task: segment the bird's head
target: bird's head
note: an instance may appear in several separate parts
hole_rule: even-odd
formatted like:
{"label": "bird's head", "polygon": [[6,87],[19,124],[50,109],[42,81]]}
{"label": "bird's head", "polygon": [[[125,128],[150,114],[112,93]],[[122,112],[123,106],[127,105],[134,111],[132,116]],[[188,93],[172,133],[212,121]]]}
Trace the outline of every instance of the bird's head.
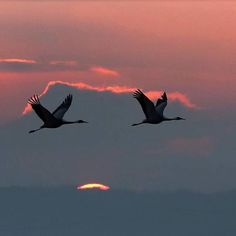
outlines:
{"label": "bird's head", "polygon": [[82,120],[78,120],[77,123],[89,123],[86,121]]}
{"label": "bird's head", "polygon": [[185,120],[185,118],[177,117],[176,116],[176,120]]}

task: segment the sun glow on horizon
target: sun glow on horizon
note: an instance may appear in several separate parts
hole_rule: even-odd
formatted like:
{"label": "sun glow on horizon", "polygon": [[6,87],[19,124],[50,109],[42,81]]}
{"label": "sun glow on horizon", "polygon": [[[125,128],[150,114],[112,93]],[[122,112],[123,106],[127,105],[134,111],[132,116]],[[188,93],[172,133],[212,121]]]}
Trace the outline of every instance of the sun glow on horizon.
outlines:
{"label": "sun glow on horizon", "polygon": [[106,191],[104,190],[109,190],[110,188],[111,187],[102,184],[96,183],[88,183],[90,184],[80,185],[82,186],[77,186],[77,190],[81,190],[96,189],[102,190]]}

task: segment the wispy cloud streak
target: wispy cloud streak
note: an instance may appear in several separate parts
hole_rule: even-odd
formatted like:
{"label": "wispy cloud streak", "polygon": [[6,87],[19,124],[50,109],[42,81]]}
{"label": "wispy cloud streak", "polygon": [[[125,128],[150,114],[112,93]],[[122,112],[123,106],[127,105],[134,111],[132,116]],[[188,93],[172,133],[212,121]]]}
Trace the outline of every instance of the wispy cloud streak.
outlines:
{"label": "wispy cloud streak", "polygon": [[78,65],[77,61],[65,61],[57,60],[55,61],[50,61],[49,64],[52,65],[57,65],[72,66],[70,67],[77,66]]}
{"label": "wispy cloud streak", "polygon": [[[73,87],[82,90],[87,90],[101,92],[109,92],[117,94],[127,93],[131,93],[135,91],[137,88],[133,87],[121,86],[95,86],[80,82],[75,83],[71,82],[59,81],[50,81],[47,85],[43,91],[39,96],[40,97],[46,94],[53,85],[59,84]],[[179,92],[175,92],[171,93],[171,91],[168,95],[171,101],[178,101],[185,106],[191,109],[196,108],[198,108],[195,104],[191,102],[187,96]],[[146,93],[151,99],[155,99],[159,97],[162,93],[161,91],[150,91]],[[22,113],[24,115],[31,111],[31,107],[28,103]]]}
{"label": "wispy cloud streak", "polygon": [[[172,101],[177,101],[185,105],[186,107],[191,108],[199,108],[196,104],[192,103],[186,95],[180,92],[171,92],[167,94],[169,99]],[[150,91],[145,94],[151,99],[154,100],[161,96],[163,92],[161,91]]]}
{"label": "wispy cloud streak", "polygon": [[119,73],[116,71],[108,68],[97,66],[96,67],[92,67],[91,70],[92,71],[98,74],[107,76],[111,76],[115,77],[119,76]]}
{"label": "wispy cloud streak", "polygon": [[21,58],[0,58],[0,63],[20,63],[31,64],[35,64],[38,63],[34,60]]}

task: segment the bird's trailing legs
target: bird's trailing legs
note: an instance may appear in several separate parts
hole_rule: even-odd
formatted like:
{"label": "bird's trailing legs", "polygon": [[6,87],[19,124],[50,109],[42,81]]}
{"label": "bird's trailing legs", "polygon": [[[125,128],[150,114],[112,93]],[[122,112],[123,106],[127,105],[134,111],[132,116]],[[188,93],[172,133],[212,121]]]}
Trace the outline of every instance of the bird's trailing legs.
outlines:
{"label": "bird's trailing legs", "polygon": [[42,129],[42,127],[39,128],[34,130],[30,130],[29,133],[33,133]]}
{"label": "bird's trailing legs", "polygon": [[143,121],[139,123],[135,123],[130,126],[135,126],[140,125],[145,123],[147,123]]}

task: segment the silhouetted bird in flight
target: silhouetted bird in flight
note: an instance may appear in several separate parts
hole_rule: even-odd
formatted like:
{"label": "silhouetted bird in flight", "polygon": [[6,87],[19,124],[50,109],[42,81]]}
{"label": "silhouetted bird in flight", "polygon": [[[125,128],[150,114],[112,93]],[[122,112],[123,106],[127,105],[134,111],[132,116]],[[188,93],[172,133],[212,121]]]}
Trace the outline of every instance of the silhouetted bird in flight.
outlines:
{"label": "silhouetted bird in flight", "polygon": [[137,99],[141,106],[144,113],[146,117],[142,122],[134,124],[131,125],[134,126],[146,123],[153,124],[158,124],[164,121],[181,120],[185,120],[184,118],[178,117],[172,118],[168,118],[163,115],[163,112],[165,108],[167,105],[167,96],[165,92],[164,92],[162,96],[157,100],[156,105],[146,96],[145,95],[139,88],[138,90],[137,90],[133,93],[133,97]]}
{"label": "silhouetted bird in flight", "polygon": [[89,123],[87,122],[82,120],[74,121],[67,121],[63,119],[64,114],[66,113],[70,106],[72,102],[72,96],[70,93],[61,104],[53,113],[49,112],[46,108],[41,105],[37,94],[31,97],[28,101],[28,102],[39,117],[44,123],[39,129],[29,131],[29,133],[32,133],[44,128],[57,128],[65,124],[84,123]]}

